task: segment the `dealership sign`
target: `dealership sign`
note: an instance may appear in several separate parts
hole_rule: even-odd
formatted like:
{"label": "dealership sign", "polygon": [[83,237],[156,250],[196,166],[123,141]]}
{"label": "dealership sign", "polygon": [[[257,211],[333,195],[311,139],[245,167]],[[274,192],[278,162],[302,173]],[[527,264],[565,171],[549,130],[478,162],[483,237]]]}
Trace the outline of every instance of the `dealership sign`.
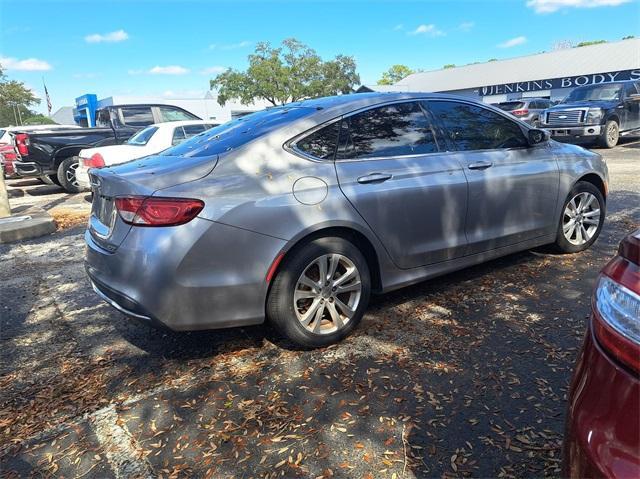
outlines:
{"label": "dealership sign", "polygon": [[477,90],[480,96],[513,93],[520,93],[564,88],[572,88],[580,86],[627,80],[640,80],[640,69],[611,72],[549,79],[511,83],[481,87]]}

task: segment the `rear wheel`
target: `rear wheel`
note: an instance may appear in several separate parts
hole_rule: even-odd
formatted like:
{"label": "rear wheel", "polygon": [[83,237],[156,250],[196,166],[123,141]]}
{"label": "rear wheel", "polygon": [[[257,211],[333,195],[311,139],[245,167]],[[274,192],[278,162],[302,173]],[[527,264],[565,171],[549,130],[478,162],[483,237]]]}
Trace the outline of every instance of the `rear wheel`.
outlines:
{"label": "rear wheel", "polygon": [[619,138],[619,126],[617,122],[613,120],[607,121],[604,129],[600,136],[599,141],[600,146],[607,148],[612,148],[616,146],[618,142]]}
{"label": "rear wheel", "polygon": [[555,244],[560,251],[566,253],[573,253],[585,250],[593,244],[599,235],[603,225],[605,216],[605,201],[599,189],[590,183],[581,181],[574,186],[565,201]]}
{"label": "rear wheel", "polygon": [[371,286],[369,269],[365,258],[355,245],[341,238],[320,238],[305,245],[291,254],[285,261],[273,282],[267,301],[267,317],[279,331],[298,345],[305,347],[320,347],[332,344],[346,337],[357,325],[361,320],[369,301]]}
{"label": "rear wheel", "polygon": [[79,165],[79,158],[76,156],[63,160],[60,164],[57,171],[57,178],[61,186],[69,193],[79,193],[81,190],[76,177],[76,171]]}

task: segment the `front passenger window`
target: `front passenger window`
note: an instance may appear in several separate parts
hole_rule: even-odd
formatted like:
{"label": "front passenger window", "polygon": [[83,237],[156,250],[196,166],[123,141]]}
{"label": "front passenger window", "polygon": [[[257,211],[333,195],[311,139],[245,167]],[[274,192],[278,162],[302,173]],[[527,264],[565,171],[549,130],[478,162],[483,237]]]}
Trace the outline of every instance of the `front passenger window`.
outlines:
{"label": "front passenger window", "polygon": [[528,146],[527,140],[520,126],[513,121],[483,107],[460,102],[446,101],[428,101],[427,105],[432,114],[440,121],[451,141],[458,151],[483,150],[524,147]]}

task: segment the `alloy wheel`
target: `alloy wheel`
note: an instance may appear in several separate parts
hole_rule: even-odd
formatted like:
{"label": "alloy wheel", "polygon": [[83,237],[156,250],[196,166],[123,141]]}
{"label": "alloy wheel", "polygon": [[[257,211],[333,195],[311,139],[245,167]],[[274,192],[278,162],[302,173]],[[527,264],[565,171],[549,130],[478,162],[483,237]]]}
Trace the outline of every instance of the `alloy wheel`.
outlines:
{"label": "alloy wheel", "polygon": [[65,176],[68,183],[75,187],[79,186],[76,176],[76,171],[79,167],[79,163],[78,162],[74,162],[69,165],[65,172]]}
{"label": "alloy wheel", "polygon": [[601,214],[599,202],[595,195],[589,192],[582,192],[574,196],[566,205],[563,216],[563,233],[565,237],[571,244],[579,246],[584,244],[591,240],[598,229]]}
{"label": "alloy wheel", "polygon": [[360,274],[353,261],[341,254],[327,254],[317,258],[308,265],[297,280],[294,293],[293,304],[297,318],[305,329],[316,334],[329,334],[344,328],[354,316],[360,302],[362,290],[362,284]]}
{"label": "alloy wheel", "polygon": [[618,137],[618,130],[617,125],[613,122],[611,122],[608,127],[606,132],[607,136],[608,143],[611,145],[615,145],[617,143]]}

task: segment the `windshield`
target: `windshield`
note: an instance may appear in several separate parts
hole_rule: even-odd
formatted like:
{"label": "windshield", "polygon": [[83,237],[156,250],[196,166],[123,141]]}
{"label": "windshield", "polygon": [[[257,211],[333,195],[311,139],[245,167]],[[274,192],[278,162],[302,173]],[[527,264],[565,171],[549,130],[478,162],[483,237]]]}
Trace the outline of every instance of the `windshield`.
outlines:
{"label": "windshield", "polygon": [[163,156],[175,156],[194,157],[215,155],[241,146],[252,140],[270,132],[281,126],[309,115],[317,110],[315,108],[303,107],[282,106],[267,109],[241,117],[211,129],[162,152]]}
{"label": "windshield", "polygon": [[154,126],[150,126],[145,128],[134,135],[126,142],[128,145],[143,146],[147,144],[158,129],[159,128]]}
{"label": "windshield", "polygon": [[567,96],[563,102],[564,103],[579,101],[593,101],[620,100],[622,87],[619,85],[614,84],[612,85],[595,85],[578,88],[574,90]]}

